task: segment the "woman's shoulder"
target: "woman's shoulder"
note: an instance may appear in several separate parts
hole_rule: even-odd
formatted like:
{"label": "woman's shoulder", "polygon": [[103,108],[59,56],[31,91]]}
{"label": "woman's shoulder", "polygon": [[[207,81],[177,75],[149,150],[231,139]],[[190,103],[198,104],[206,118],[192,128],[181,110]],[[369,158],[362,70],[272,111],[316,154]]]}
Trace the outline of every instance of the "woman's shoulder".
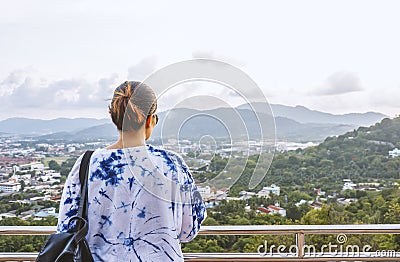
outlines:
{"label": "woman's shoulder", "polygon": [[159,147],[149,144],[145,144],[147,145],[115,149],[99,148],[94,151],[92,158],[92,163],[100,160],[104,160],[106,158],[110,160],[120,160],[124,158],[128,159],[134,156],[142,155],[145,156],[147,155],[153,157],[158,157],[162,158],[167,161],[172,161],[180,164],[184,163],[183,159],[180,154],[172,150]]}
{"label": "woman's shoulder", "polygon": [[187,166],[184,160],[180,154],[172,150],[156,146],[149,144],[147,144],[142,146],[130,147],[118,149],[110,149],[100,148],[95,150],[92,157],[91,163],[102,162],[112,163],[119,162],[126,160],[128,161],[134,159],[145,159],[146,157],[157,158],[161,159],[168,165],[179,166],[180,168],[187,169]]}
{"label": "woman's shoulder", "polygon": [[172,150],[159,147],[151,146],[153,145],[148,145],[148,149],[150,153],[156,156],[160,156],[167,160],[173,161],[175,163],[181,165],[186,165],[181,155],[178,153]]}

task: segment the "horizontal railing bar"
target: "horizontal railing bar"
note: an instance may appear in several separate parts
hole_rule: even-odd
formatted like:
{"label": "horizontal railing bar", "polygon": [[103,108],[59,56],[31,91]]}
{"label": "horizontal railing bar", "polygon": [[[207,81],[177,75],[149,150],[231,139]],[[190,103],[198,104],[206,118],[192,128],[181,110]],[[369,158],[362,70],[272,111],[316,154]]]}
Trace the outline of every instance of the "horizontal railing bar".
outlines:
{"label": "horizontal railing bar", "polygon": [[56,226],[0,226],[0,235],[48,235],[56,232]]}
{"label": "horizontal railing bar", "polygon": [[[231,226],[203,226],[198,234],[203,235],[249,235],[272,234],[295,234],[299,235],[310,234],[331,234],[340,233],[363,234],[400,234],[400,224],[363,224],[359,225],[253,225]],[[257,253],[184,253],[185,261],[282,261],[299,261],[303,260],[314,261],[330,261],[334,260],[349,261],[400,261],[400,254],[397,252],[387,257],[376,256],[376,253],[360,253],[360,255],[354,256],[343,255],[334,253],[326,253],[322,255],[315,256],[305,255],[301,258],[296,255],[300,254],[276,254],[263,256]],[[55,232],[56,226],[0,226],[0,235],[48,235]],[[4,252],[0,254],[0,261],[35,261],[37,253],[6,253]]]}
{"label": "horizontal railing bar", "polygon": [[[216,262],[221,261],[287,261],[297,261],[301,260],[310,261],[330,261],[334,260],[349,261],[399,261],[400,256],[392,257],[379,257],[375,255],[377,254],[373,253],[363,253],[359,255],[355,256],[334,254],[327,254],[320,256],[306,256],[300,260],[298,257],[287,255],[289,254],[283,254],[271,256],[262,256],[257,253],[184,253],[185,261],[205,261],[212,261]],[[38,253],[0,253],[0,261],[35,261]]]}
{"label": "horizontal railing bar", "polygon": [[365,253],[358,255],[353,256],[344,254],[342,255],[332,253],[319,256],[305,256],[301,258],[287,254],[283,254],[271,256],[262,256],[257,253],[188,253],[184,254],[185,261],[216,261],[258,261],[303,261],[301,260],[310,261],[338,261],[336,260],[345,261],[399,261],[400,256],[386,257],[377,257],[373,251],[372,253]]}
{"label": "horizontal railing bar", "polygon": [[232,226],[203,226],[198,234],[205,235],[241,235],[276,234],[294,234],[298,233],[309,234],[330,234],[343,233],[366,234],[400,234],[400,224],[363,224],[359,225],[254,225]]}
{"label": "horizontal railing bar", "polygon": [[[331,234],[342,233],[365,234],[400,234],[400,224],[360,224],[356,225],[253,225],[231,226],[202,226],[198,235],[248,235],[271,234],[294,234],[298,233],[309,234]],[[0,235],[48,235],[56,231],[56,226],[0,226]]]}

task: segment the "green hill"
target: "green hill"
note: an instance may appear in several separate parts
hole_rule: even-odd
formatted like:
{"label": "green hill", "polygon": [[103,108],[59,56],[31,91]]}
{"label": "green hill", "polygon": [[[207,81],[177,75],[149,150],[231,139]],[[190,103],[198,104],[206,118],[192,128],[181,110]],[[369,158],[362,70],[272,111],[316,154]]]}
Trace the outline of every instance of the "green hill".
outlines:
{"label": "green hill", "polygon": [[368,160],[368,156],[378,155],[387,157],[389,151],[396,147],[400,147],[400,118],[388,119],[390,118],[384,118],[381,122],[369,127],[360,127],[355,130],[336,137],[329,137],[317,147],[318,152],[324,155],[327,155],[327,158],[336,161],[339,157],[343,161],[358,161],[362,159]]}
{"label": "green hill", "polygon": [[[263,180],[256,189],[257,190],[272,183],[294,188],[301,188],[304,190],[312,190],[312,188],[322,188],[330,192],[339,192],[343,185],[343,179],[351,179],[354,183],[365,182],[377,182],[383,185],[400,180],[400,157],[394,158],[389,157],[388,152],[396,147],[400,146],[400,118],[386,119],[370,127],[362,127],[342,135],[329,137],[318,146],[275,154],[274,159]],[[235,185],[231,188],[231,192],[238,192],[241,190],[248,190],[247,186],[252,173],[252,167],[248,164],[243,173]],[[251,156],[249,161],[257,162],[257,156]],[[236,169],[233,165],[232,170]],[[221,163],[219,166],[225,166]],[[220,170],[213,170],[217,172]]]}

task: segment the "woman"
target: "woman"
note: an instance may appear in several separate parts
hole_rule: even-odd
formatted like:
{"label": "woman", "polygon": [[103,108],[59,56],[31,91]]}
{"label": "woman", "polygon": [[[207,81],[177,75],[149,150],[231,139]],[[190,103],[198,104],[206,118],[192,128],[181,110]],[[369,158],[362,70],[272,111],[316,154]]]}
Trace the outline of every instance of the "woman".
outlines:
{"label": "woman", "polygon": [[[95,150],[90,160],[88,180],[88,212],[89,232],[87,236],[88,242],[95,261],[183,261],[180,243],[191,241],[198,233],[200,226],[206,215],[205,206],[201,198],[188,167],[180,156],[174,152],[157,148],[145,143],[150,136],[158,120],[156,113],[157,105],[156,96],[149,86],[139,82],[128,81],[116,88],[109,110],[113,122],[119,131],[119,140],[106,148]],[[77,214],[80,196],[79,168],[83,154],[78,159],[67,178],[61,200],[57,230],[61,232],[66,231],[69,219]]]}

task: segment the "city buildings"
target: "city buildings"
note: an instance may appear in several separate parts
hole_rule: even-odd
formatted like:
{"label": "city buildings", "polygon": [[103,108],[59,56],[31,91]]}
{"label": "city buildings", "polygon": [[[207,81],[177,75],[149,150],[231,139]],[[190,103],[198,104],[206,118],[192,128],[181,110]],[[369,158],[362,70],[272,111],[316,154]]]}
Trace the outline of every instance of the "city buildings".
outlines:
{"label": "city buildings", "polygon": [[0,191],[3,192],[18,192],[21,188],[21,184],[19,183],[5,182],[1,182],[0,185]]}

